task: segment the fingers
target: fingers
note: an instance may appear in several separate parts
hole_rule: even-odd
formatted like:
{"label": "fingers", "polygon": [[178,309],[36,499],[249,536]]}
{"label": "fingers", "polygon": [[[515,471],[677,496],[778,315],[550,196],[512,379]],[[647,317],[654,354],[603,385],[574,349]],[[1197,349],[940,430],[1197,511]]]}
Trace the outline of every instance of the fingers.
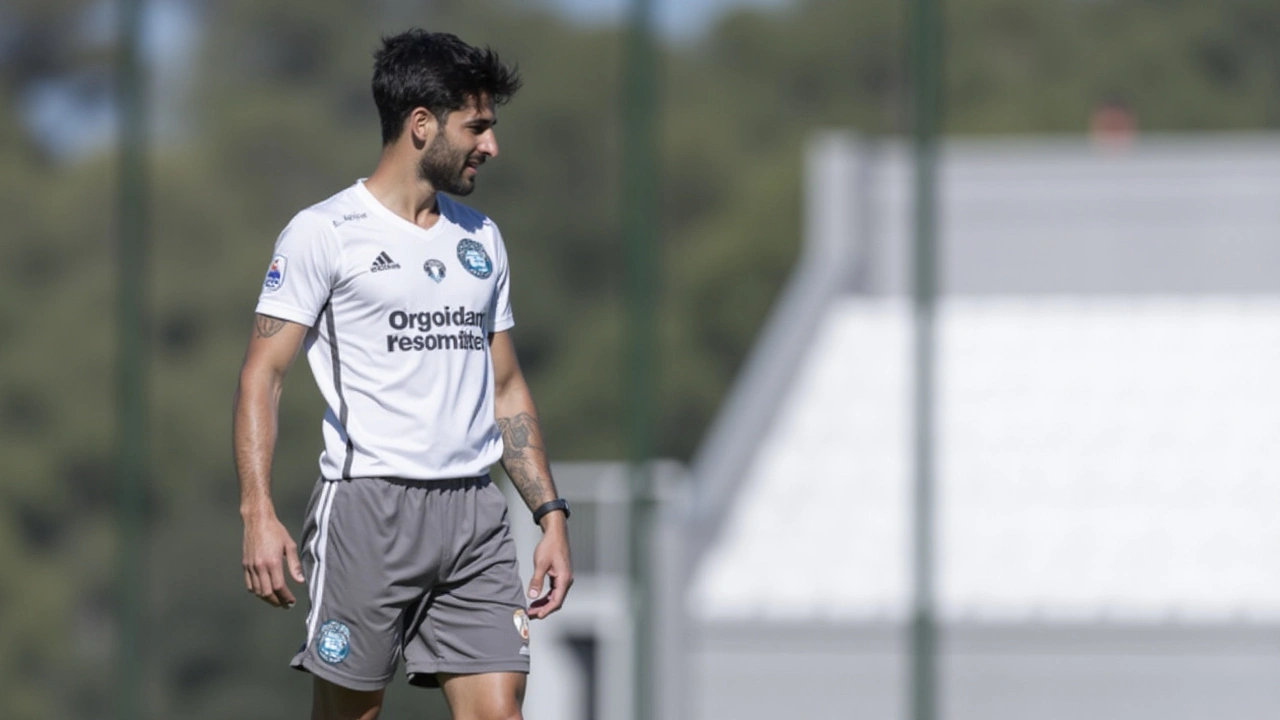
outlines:
{"label": "fingers", "polygon": [[291,607],[295,604],[295,599],[285,582],[283,558],[278,558],[271,564],[269,576],[271,584],[270,591],[275,600],[272,604],[276,606]]}
{"label": "fingers", "polygon": [[269,604],[279,608],[279,601],[275,596],[270,565],[270,561],[262,560],[254,562],[250,571],[252,578],[253,586],[252,590],[255,595]]}
{"label": "fingers", "polygon": [[542,588],[549,563],[541,562],[535,557],[535,566],[533,575],[528,590],[528,597],[532,600],[539,598],[542,593]]}
{"label": "fingers", "polygon": [[[295,579],[301,582],[304,578],[295,543],[286,537],[284,542],[275,546],[277,550],[260,555],[262,546],[258,544],[259,551],[247,550],[244,564],[245,580],[247,589],[272,606],[290,608],[297,602],[286,581],[286,571]],[[247,543],[247,547],[253,547],[252,543]]]}
{"label": "fingers", "polygon": [[[567,537],[562,533],[550,533],[544,535],[534,552],[534,571],[529,590],[529,614],[531,618],[542,619],[559,609],[573,581]],[[546,595],[542,596],[544,580],[550,583],[550,588]]]}
{"label": "fingers", "polygon": [[297,545],[292,540],[285,547],[286,558],[291,576],[296,582],[305,583],[305,578],[297,550]]}
{"label": "fingers", "polygon": [[550,589],[546,596],[533,601],[530,605],[529,614],[531,618],[543,619],[559,609],[562,605],[569,589],[573,582],[572,575],[567,563],[562,566],[558,562],[555,566],[547,571]]}
{"label": "fingers", "polygon": [[552,586],[549,595],[544,617],[559,609],[563,603],[572,580],[561,581],[557,578],[553,578]]}
{"label": "fingers", "polygon": [[531,619],[544,619],[559,606],[552,607],[554,593],[556,588],[556,583],[553,576],[550,583],[552,591],[545,596],[530,603],[530,605],[528,613]]}
{"label": "fingers", "polygon": [[293,606],[296,601],[285,582],[283,562],[278,559],[274,561],[263,561],[256,563],[252,572],[247,574],[251,576],[251,591],[261,599],[273,606],[288,608]]}

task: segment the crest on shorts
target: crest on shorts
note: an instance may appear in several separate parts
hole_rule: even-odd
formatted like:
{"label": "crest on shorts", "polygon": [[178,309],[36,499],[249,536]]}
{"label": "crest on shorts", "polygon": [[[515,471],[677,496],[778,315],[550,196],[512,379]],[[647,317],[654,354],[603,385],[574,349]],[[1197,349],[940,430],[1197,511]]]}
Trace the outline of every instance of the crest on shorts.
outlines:
{"label": "crest on shorts", "polygon": [[285,276],[285,271],[287,263],[287,257],[283,255],[276,255],[272,260],[263,282],[264,289],[271,291],[277,290],[283,285]]}
{"label": "crest on shorts", "polygon": [[529,619],[524,609],[515,609],[513,616],[513,622],[516,629],[524,641],[529,641]]}
{"label": "crest on shorts", "polygon": [[480,243],[468,238],[465,238],[458,243],[457,250],[458,257],[464,268],[473,275],[482,279],[488,278],[493,270],[493,264],[485,249]]}
{"label": "crest on shorts", "polygon": [[324,623],[320,628],[317,639],[317,653],[322,660],[330,664],[336,664],[341,662],[349,655],[350,647],[350,628],[339,621],[331,620]]}
{"label": "crest on shorts", "polygon": [[438,283],[444,279],[446,272],[446,267],[444,263],[436,259],[429,259],[424,264],[424,270],[431,279]]}

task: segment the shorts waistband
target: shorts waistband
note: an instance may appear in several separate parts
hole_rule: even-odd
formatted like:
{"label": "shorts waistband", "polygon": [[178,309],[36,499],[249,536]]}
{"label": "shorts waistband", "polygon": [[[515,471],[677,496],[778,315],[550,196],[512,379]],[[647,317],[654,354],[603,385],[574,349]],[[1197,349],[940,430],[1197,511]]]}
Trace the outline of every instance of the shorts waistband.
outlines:
{"label": "shorts waistband", "polygon": [[404,487],[425,488],[446,490],[457,490],[482,487],[492,482],[490,473],[480,475],[456,478],[426,479],[415,479],[392,477],[373,477],[341,478],[337,479],[323,478],[324,482],[349,482],[363,480],[379,481]]}

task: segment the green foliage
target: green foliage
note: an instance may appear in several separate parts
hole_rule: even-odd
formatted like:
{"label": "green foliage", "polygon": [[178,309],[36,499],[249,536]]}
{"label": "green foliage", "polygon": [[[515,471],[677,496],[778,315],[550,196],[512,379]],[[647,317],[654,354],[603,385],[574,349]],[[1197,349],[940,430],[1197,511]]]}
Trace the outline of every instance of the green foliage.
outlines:
{"label": "green foliage", "polygon": [[[413,24],[449,29],[520,62],[526,87],[500,114],[501,158],[487,167],[472,202],[500,223],[512,257],[517,343],[557,459],[602,459],[622,456],[623,303],[619,217],[622,35],[614,29],[578,29],[549,14],[496,0],[382,1],[371,6],[327,0],[230,0],[203,4],[198,62],[180,106],[178,127],[157,142],[153,161],[150,348],[149,677],[153,717],[207,718],[297,716],[310,693],[306,678],[283,667],[301,637],[301,611],[273,612],[241,590],[237,493],[230,451],[230,402],[257,292],[274,238],[293,213],[369,173],[380,151],[377,123],[366,83],[378,35]],[[114,544],[112,472],[114,165],[110,153],[60,162],[18,115],[34,88],[54,79],[106,77],[110,45],[83,39],[88,2],[16,0],[0,16],[0,214],[0,449],[6,472],[0,499],[0,714],[15,720],[102,717],[110,702]],[[693,452],[788,272],[799,246],[803,143],[817,126],[850,126],[874,135],[904,128],[903,5],[889,0],[799,0],[783,11],[734,11],[697,43],[662,48],[660,398],[660,451],[684,459]],[[1099,97],[1123,96],[1136,110],[1143,129],[1262,129],[1280,126],[1280,6],[1271,0],[1204,2],[1139,0],[971,0],[948,8],[946,128],[963,133],[1082,132]],[[314,478],[323,405],[304,368],[286,384],[275,478],[276,505],[295,533]],[[419,716],[424,697],[439,711],[439,696],[396,687],[387,716]]]}

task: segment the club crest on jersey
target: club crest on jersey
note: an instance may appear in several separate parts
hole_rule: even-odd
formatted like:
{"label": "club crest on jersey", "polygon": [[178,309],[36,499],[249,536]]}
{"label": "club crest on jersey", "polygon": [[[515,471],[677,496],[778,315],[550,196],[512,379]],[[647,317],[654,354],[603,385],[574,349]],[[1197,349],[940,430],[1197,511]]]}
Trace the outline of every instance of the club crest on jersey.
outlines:
{"label": "club crest on jersey", "polygon": [[468,238],[460,241],[457,247],[457,253],[459,260],[467,271],[478,278],[484,279],[489,277],[493,270],[493,263],[482,245],[474,240]]}
{"label": "club crest on jersey", "polygon": [[444,279],[446,272],[446,266],[440,260],[434,259],[429,259],[424,264],[424,270],[431,279],[438,283]]}
{"label": "club crest on jersey", "polygon": [[335,620],[330,620],[322,625],[317,636],[317,653],[322,660],[330,664],[336,664],[342,661],[350,654],[350,629],[344,624]]}
{"label": "club crest on jersey", "polygon": [[264,289],[271,291],[279,289],[284,283],[287,260],[286,256],[280,255],[276,255],[272,260],[263,282]]}

